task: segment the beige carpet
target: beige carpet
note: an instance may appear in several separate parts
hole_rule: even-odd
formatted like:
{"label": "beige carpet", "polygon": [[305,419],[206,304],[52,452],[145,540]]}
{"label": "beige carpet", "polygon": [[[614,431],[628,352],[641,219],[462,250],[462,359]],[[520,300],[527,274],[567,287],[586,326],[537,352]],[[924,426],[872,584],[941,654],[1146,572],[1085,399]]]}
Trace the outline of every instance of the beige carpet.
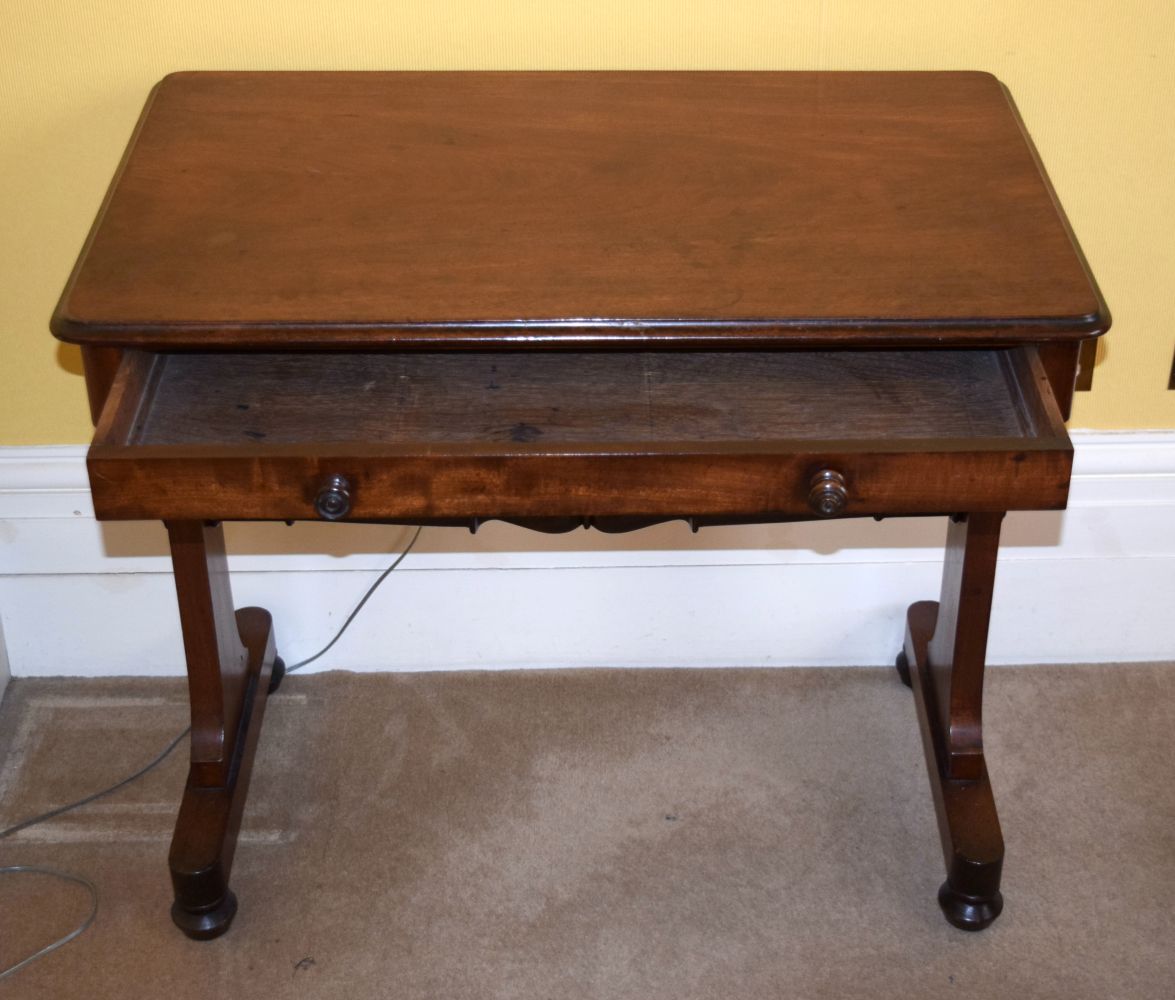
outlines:
{"label": "beige carpet", "polygon": [[[90,874],[103,892],[99,920],[82,938],[0,984],[0,997],[318,998],[594,998],[648,1000],[695,998],[1171,998],[1175,992],[1175,665],[1003,668],[989,672],[987,727],[989,764],[1007,842],[1004,915],[991,930],[972,936],[946,926],[933,898],[944,873],[910,695],[890,669],[560,672],[291,677],[268,709],[233,881],[242,908],[228,936],[207,944],[189,942],[170,925],[166,851],[186,767],[181,754],[121,794],[0,843],[0,864],[49,864]],[[104,785],[149,759],[185,721],[183,685],[176,681],[14,681],[0,710],[0,827]],[[84,891],[26,876],[0,880],[0,965],[64,931],[85,911]]]}

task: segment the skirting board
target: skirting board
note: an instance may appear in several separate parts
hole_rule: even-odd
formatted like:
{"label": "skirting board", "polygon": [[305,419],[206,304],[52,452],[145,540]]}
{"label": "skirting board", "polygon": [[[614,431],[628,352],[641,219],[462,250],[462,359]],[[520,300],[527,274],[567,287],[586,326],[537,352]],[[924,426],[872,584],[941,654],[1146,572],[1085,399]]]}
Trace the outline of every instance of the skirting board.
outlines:
{"label": "skirting board", "polygon": [[[426,529],[416,548],[371,600],[341,642],[307,669],[400,670],[598,666],[882,665],[899,650],[907,604],[938,595],[944,519],[918,518],[704,529],[695,535],[679,522],[625,535],[584,532],[550,536],[491,522],[475,536],[461,529]],[[1073,432],[1076,455],[1070,506],[1065,513],[1012,513],[1005,523],[989,650],[990,663],[1175,661],[1175,431],[1136,433]],[[166,674],[183,672],[178,622],[163,528],[152,522],[100,524],[94,519],[86,483],[83,446],[0,449],[0,621],[12,676]],[[279,649],[290,664],[310,655],[327,642],[378,573],[412,534],[403,527],[310,524],[234,524],[227,527],[236,604],[265,606],[274,613]]]}

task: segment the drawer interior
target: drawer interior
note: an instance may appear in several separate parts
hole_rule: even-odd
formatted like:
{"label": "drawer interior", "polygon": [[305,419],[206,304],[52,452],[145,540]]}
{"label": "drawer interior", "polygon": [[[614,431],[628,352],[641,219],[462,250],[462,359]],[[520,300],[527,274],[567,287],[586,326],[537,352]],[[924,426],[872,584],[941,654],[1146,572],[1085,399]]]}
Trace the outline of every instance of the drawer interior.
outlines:
{"label": "drawer interior", "polygon": [[691,517],[760,520],[812,516],[824,480],[840,484],[840,516],[1061,507],[1067,495],[1072,452],[1043,368],[1032,347],[997,350],[778,352],[127,353],[111,391],[88,458],[95,509],[103,518],[297,519],[324,515],[317,501],[328,483],[346,481],[352,519],[445,522],[494,517],[521,520]]}
{"label": "drawer interior", "polygon": [[656,444],[785,441],[1005,440],[1022,442],[1057,431],[1037,398],[1027,394],[1013,352],[1004,349],[894,352],[740,352],[528,353],[174,354],[157,356],[151,363],[133,418],[124,422],[124,444],[154,446],[215,444],[243,446],[361,442],[392,445],[565,444],[578,448],[599,442]]}

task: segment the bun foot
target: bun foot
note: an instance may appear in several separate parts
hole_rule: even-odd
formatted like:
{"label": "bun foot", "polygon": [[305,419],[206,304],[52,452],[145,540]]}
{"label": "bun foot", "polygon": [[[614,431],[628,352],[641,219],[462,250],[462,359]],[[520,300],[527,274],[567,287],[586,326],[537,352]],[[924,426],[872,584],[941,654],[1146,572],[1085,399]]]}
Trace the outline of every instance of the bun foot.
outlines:
{"label": "bun foot", "polygon": [[286,666],[282,658],[279,656],[274,659],[271,669],[269,684],[267,690],[267,694],[272,694],[276,692],[280,686],[286,674]]}
{"label": "bun foot", "polygon": [[1003,910],[1003,896],[997,889],[992,896],[971,896],[952,889],[948,882],[944,882],[938,893],[938,902],[948,922],[957,928],[967,931],[980,931],[991,925]]}
{"label": "bun foot", "polygon": [[227,889],[225,894],[219,902],[211,908],[194,911],[183,908],[178,900],[172,904],[171,914],[174,924],[188,937],[195,940],[208,940],[218,937],[227,931],[237,911],[238,906],[235,894]]}
{"label": "bun foot", "polygon": [[902,683],[908,688],[912,688],[912,682],[909,662],[906,654],[904,649],[897,654],[895,665],[897,672]]}

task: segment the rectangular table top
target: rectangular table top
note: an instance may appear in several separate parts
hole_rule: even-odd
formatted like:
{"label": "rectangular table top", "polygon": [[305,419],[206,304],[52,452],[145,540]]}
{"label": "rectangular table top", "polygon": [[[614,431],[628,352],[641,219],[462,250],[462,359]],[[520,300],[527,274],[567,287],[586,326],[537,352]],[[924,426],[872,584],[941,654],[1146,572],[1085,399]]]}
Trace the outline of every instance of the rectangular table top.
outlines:
{"label": "rectangular table top", "polygon": [[595,346],[909,346],[1079,339],[1104,332],[1110,319],[1004,88],[989,74],[968,72],[196,73],[171,74],[156,87],[52,322],[57,337],[91,345],[196,348]]}

